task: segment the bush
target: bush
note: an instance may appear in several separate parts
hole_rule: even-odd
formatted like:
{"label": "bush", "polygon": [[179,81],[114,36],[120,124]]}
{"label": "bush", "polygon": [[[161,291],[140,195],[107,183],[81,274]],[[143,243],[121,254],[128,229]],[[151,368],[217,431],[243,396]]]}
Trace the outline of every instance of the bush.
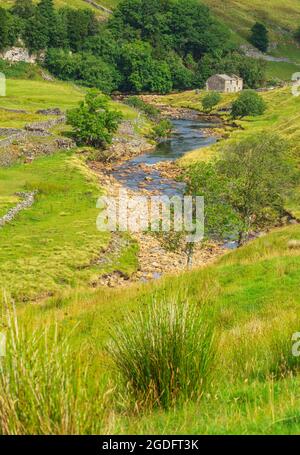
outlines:
{"label": "bush", "polygon": [[122,117],[121,113],[110,108],[109,103],[109,99],[95,90],[90,90],[85,97],[85,101],[81,102],[78,108],[67,111],[67,123],[73,126],[74,136],[78,143],[97,147],[101,147],[111,143],[113,133],[116,132],[120,121]]}
{"label": "bush", "polygon": [[126,97],[125,103],[134,108],[142,112],[147,115],[150,119],[155,119],[159,117],[159,110],[157,109],[153,106],[145,102],[137,96],[131,96],[127,98]]}
{"label": "bush", "polygon": [[261,115],[265,112],[267,105],[259,94],[252,90],[244,90],[239,96],[237,100],[233,103],[232,108],[232,114],[233,118],[241,118],[247,116],[256,116]]}
{"label": "bush", "polygon": [[230,144],[221,151],[217,160],[209,163],[198,163],[189,167],[186,172],[188,194],[205,196],[205,228],[206,234],[221,239],[227,238],[237,239],[240,245],[247,239],[250,231],[269,228],[279,222],[284,213],[284,202],[295,186],[298,178],[289,161],[289,143],[276,134],[263,132],[246,138],[239,142]]}
{"label": "bush", "polygon": [[137,405],[153,407],[158,406],[166,408],[188,400],[196,400],[200,398],[210,382],[215,353],[212,319],[207,317],[206,311],[195,306],[186,303],[163,302],[154,303],[133,317],[131,316],[124,327],[117,328],[108,349],[125,390],[128,390]]}
{"label": "bush", "polygon": [[162,119],[157,125],[153,127],[153,128],[151,136],[155,139],[160,139],[165,138],[169,136],[172,130],[172,124],[170,120],[166,119]]}
{"label": "bush", "polygon": [[260,23],[256,22],[252,28],[251,31],[252,33],[249,40],[251,44],[261,51],[265,53],[268,49],[269,41],[268,35],[268,31],[264,25]]}
{"label": "bush", "polygon": [[211,112],[214,107],[221,101],[221,95],[217,92],[210,92],[203,98],[202,103],[203,109],[207,112]]}
{"label": "bush", "polygon": [[49,49],[46,55],[45,62],[46,68],[54,75],[64,80],[81,81],[84,85],[97,88],[105,93],[110,93],[118,88],[121,77],[114,65],[111,65],[105,62],[100,58],[90,54],[84,53],[70,54],[69,52],[59,49]]}

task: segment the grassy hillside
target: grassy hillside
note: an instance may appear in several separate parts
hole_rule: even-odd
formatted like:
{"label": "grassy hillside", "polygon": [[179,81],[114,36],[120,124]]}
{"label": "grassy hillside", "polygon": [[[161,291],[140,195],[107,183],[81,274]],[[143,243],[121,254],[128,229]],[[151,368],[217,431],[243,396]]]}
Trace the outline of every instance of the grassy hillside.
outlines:
{"label": "grassy hillside", "polygon": [[[97,431],[112,433],[173,433],[246,434],[299,433],[299,388],[298,363],[290,355],[292,334],[299,329],[299,290],[300,250],[290,250],[287,242],[292,239],[300,239],[300,228],[296,226],[278,230],[234,252],[228,254],[209,267],[151,285],[132,287],[122,291],[102,290],[57,296],[40,305],[22,307],[19,314],[21,327],[45,327],[55,321],[59,324],[62,337],[67,334],[69,350],[88,368],[84,391],[88,396],[101,385],[107,391],[106,398],[95,397],[98,408]],[[196,406],[190,402],[171,411],[137,412],[133,404],[120,402],[114,391],[116,377],[105,351],[112,327],[124,325],[124,317],[129,314],[133,317],[140,310],[154,301],[192,301],[200,305],[207,304],[216,320],[218,355],[210,390]],[[90,431],[95,420],[88,412],[84,423],[78,409],[72,413],[72,418],[84,432]],[[279,366],[283,358],[289,363],[287,371]],[[29,428],[39,430],[32,419]],[[64,408],[68,401],[65,397]],[[92,407],[93,399],[88,406]],[[46,421],[47,415],[41,420]],[[54,397],[57,392],[52,391]]]}
{"label": "grassy hillside", "polygon": [[242,36],[246,37],[249,29],[255,21],[260,21],[264,22],[272,28],[274,33],[281,32],[292,31],[296,29],[300,22],[300,3],[296,0],[267,0],[263,2],[259,0],[224,0],[221,2],[217,0],[205,0],[205,2],[217,16],[221,18]]}
{"label": "grassy hillside", "polygon": [[[233,128],[230,132],[229,142],[236,142],[250,135],[267,130],[281,134],[290,141],[293,157],[298,166],[300,161],[299,145],[300,133],[300,97],[293,96],[290,87],[260,93],[267,104],[267,110],[262,116],[246,118],[235,123],[242,128]],[[180,107],[187,107],[202,110],[201,100],[205,93],[198,94],[194,91],[187,91],[187,92],[170,95],[157,98],[157,101]],[[211,147],[197,150],[195,150],[184,156],[181,160],[182,165],[187,165],[194,161],[209,159],[217,154],[224,144],[224,140]],[[300,217],[299,204],[300,187],[299,193],[295,194],[293,200],[287,201],[287,207],[298,217]],[[218,108],[223,108],[231,104],[237,95],[233,94],[223,94]]]}
{"label": "grassy hillside", "polygon": [[[0,256],[0,288],[9,290],[18,301],[44,297],[62,288],[88,286],[107,269],[96,264],[96,260],[100,258],[102,249],[108,244],[110,236],[106,233],[99,233],[96,228],[96,220],[99,211],[96,207],[97,198],[103,193],[95,177],[87,168],[79,154],[73,151],[40,158],[29,164],[17,164],[7,169],[0,168],[0,217],[21,200],[15,193],[30,191],[39,191],[33,207],[20,213],[14,221],[0,230],[1,251]],[[0,99],[0,118],[1,126],[19,128],[30,122],[46,120],[44,116],[35,113],[39,109],[58,107],[64,111],[75,106],[83,98],[85,91],[69,83],[21,80],[7,80],[7,96]],[[127,240],[125,249],[121,249],[114,265],[120,270],[130,274],[136,267],[136,245]],[[129,107],[118,103],[117,107],[127,120],[135,120],[139,114]],[[149,129],[149,125],[142,115],[139,119],[139,129]],[[69,127],[61,126],[51,131],[56,135]],[[38,138],[33,138],[25,148],[33,147]],[[23,109],[25,113],[12,112],[4,109]],[[18,146],[14,145],[16,156],[18,155]],[[39,140],[45,142],[47,137]]]}

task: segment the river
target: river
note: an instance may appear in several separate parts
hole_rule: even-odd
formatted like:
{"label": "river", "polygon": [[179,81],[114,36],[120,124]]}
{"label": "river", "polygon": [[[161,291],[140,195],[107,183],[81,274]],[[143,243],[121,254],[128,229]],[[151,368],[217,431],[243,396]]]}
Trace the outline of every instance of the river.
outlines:
{"label": "river", "polygon": [[137,191],[142,188],[148,191],[154,191],[169,196],[183,193],[184,189],[184,183],[175,181],[171,179],[163,177],[156,169],[152,169],[150,174],[145,170],[145,166],[151,166],[159,162],[172,161],[176,160],[188,152],[199,148],[208,146],[216,142],[216,137],[207,136],[205,130],[221,125],[209,124],[193,119],[177,119],[172,121],[173,127],[172,135],[158,144],[154,151],[140,155],[129,160],[114,169],[113,173],[114,177],[122,183],[124,187]]}

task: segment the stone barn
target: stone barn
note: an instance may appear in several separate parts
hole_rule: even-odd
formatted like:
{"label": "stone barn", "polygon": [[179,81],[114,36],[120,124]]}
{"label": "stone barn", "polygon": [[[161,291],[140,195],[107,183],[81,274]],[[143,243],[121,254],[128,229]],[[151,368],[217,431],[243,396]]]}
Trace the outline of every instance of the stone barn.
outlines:
{"label": "stone barn", "polygon": [[243,79],[238,76],[234,75],[229,76],[225,74],[217,74],[212,76],[207,80],[206,85],[206,91],[214,91],[227,93],[231,93],[238,92],[243,90]]}

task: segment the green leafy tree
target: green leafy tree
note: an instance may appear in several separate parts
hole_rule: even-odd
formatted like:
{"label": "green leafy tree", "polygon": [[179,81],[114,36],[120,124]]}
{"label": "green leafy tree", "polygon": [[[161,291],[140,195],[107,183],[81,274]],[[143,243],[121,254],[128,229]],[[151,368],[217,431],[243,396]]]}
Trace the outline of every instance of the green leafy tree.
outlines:
{"label": "green leafy tree", "polygon": [[26,24],[25,30],[24,34],[25,42],[30,51],[37,51],[45,49],[47,47],[49,39],[48,30],[47,20],[41,15],[40,11],[36,9],[34,16],[30,17]]}
{"label": "green leafy tree", "polygon": [[62,13],[65,18],[67,30],[68,40],[69,45],[72,51],[77,52],[83,49],[84,45],[86,39],[97,34],[99,27],[99,25],[93,12],[89,10],[78,10],[67,8]]}
{"label": "green leafy tree", "polygon": [[251,35],[249,40],[251,44],[261,51],[265,53],[268,49],[269,41],[268,35],[268,31],[264,24],[263,24],[256,22],[252,28],[251,31]]}
{"label": "green leafy tree", "polygon": [[116,67],[105,62],[99,57],[85,53],[79,53],[71,54],[70,52],[59,49],[49,49],[46,54],[45,60],[44,64],[49,71],[56,76],[64,80],[81,81],[84,85],[97,88],[103,92],[108,94],[117,89],[121,80],[121,76]]}
{"label": "green leafy tree", "polygon": [[246,139],[237,144],[231,145],[224,149],[220,159],[213,163],[205,164],[199,164],[190,168],[187,175],[189,184],[189,193],[203,195],[205,199],[205,226],[208,234],[223,237],[234,236],[241,245],[247,237],[250,230],[262,229],[274,225],[284,213],[284,202],[288,193],[294,186],[296,178],[288,159],[289,144],[279,136],[275,134],[263,133]]}
{"label": "green leafy tree", "polygon": [[262,115],[265,111],[267,106],[262,97],[256,92],[252,90],[244,90],[239,96],[232,106],[232,114],[233,118],[241,118],[247,116],[255,116]]}
{"label": "green leafy tree", "polygon": [[135,42],[125,44],[122,49],[121,58],[121,66],[125,77],[123,86],[124,90],[136,92],[149,91],[151,92],[166,93],[172,89],[172,81],[170,69],[166,63],[157,60],[152,57],[152,50],[149,43],[140,41],[133,41]]}
{"label": "green leafy tree", "polygon": [[236,51],[230,52],[225,55],[217,57],[207,54],[198,62],[195,73],[195,79],[197,87],[204,87],[206,82],[209,77],[217,73],[234,74],[238,75],[243,78],[245,87],[254,89],[259,87],[266,81],[266,62],[261,60],[252,59]]}
{"label": "green leafy tree", "polygon": [[95,90],[90,90],[87,94],[84,101],[80,102],[79,107],[68,111],[67,114],[67,121],[73,128],[74,136],[78,143],[80,143],[96,147],[102,147],[111,143],[113,135],[117,130],[119,124],[122,118],[122,114],[110,107],[108,98]]}
{"label": "green leafy tree", "polygon": [[16,0],[13,7],[12,8],[12,12],[13,14],[18,16],[23,19],[28,19],[33,16],[35,11],[35,7],[32,1],[33,0]]}
{"label": "green leafy tree", "polygon": [[295,33],[295,38],[300,44],[300,26],[299,26]]}
{"label": "green leafy tree", "polygon": [[211,112],[216,105],[221,101],[221,95],[217,92],[213,91],[209,93],[202,99],[202,105],[205,111],[207,112]]}
{"label": "green leafy tree", "polygon": [[7,45],[8,47],[9,41],[9,16],[7,12],[4,8],[0,8],[0,50],[4,50]]}

